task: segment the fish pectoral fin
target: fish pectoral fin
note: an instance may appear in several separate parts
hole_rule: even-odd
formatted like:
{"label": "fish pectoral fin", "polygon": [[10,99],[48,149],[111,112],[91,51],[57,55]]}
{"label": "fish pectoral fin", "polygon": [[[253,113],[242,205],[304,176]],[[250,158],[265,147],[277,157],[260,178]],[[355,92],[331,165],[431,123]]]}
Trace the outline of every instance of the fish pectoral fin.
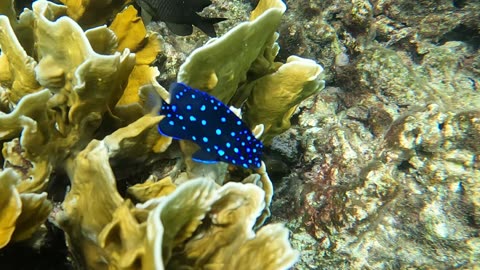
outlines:
{"label": "fish pectoral fin", "polygon": [[209,152],[203,149],[200,149],[192,155],[192,160],[203,163],[216,163],[219,161],[217,155],[213,152]]}
{"label": "fish pectoral fin", "polygon": [[145,25],[149,25],[152,20],[153,16],[148,13],[149,12],[143,11],[141,13],[141,17],[144,24]]}
{"label": "fish pectoral fin", "polygon": [[149,5],[149,3],[143,0],[136,0],[137,4],[140,6],[141,10],[141,17],[145,25],[148,25],[152,20],[152,18],[155,13],[155,9]]}
{"label": "fish pectoral fin", "polygon": [[177,24],[169,22],[166,22],[167,27],[175,34],[180,36],[184,36],[191,35],[193,32],[193,27],[192,25],[184,24]]}

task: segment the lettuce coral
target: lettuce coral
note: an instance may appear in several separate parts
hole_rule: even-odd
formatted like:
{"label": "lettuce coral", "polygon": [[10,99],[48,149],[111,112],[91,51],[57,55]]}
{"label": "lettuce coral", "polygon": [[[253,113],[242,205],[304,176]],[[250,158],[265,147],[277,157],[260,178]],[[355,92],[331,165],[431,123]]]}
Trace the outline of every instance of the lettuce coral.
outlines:
{"label": "lettuce coral", "polygon": [[29,192],[21,192],[17,189],[20,178],[11,168],[0,172],[0,233],[0,249],[12,241],[21,241],[29,238],[40,228],[47,218],[52,208],[52,204],[47,198],[47,193],[43,192],[38,194]]}
{"label": "lettuce coral", "polygon": [[325,82],[321,79],[322,67],[311,60],[305,59],[295,56],[290,56],[285,64],[281,65],[274,73],[266,75],[246,85],[244,89],[248,89],[251,94],[248,98],[246,104],[246,111],[244,118],[247,122],[254,126],[262,123],[265,127],[265,135],[263,139],[268,142],[275,136],[280,134],[285,131],[290,127],[290,119],[301,101],[324,88]]}
{"label": "lettuce coral", "polygon": [[15,229],[15,225],[18,218],[21,213],[21,200],[18,192],[15,187],[16,180],[14,174],[12,170],[7,170],[0,173],[0,239],[0,248],[4,247],[10,240],[13,233]]}
{"label": "lettuce coral", "polygon": [[[33,4],[33,11],[27,10],[21,14],[19,22],[0,15],[0,33],[2,88],[3,100],[6,105],[0,116],[0,139],[4,141],[2,153],[4,168],[15,171],[17,177],[15,188],[20,195],[22,211],[15,224],[20,231],[15,231],[13,240],[23,240],[29,238],[39,225],[44,222],[52,207],[46,196],[45,190],[51,174],[56,168],[63,167],[66,160],[75,157],[76,153],[85,147],[101,124],[103,116],[111,112],[122,94],[129,75],[135,64],[135,55],[126,50],[121,53],[106,55],[97,53],[90,44],[90,38],[97,42],[103,39],[105,48],[117,45],[111,39],[115,37],[112,31],[104,27],[100,27],[84,32],[77,23],[65,15],[66,8],[42,0]],[[33,33],[35,46],[19,42],[27,40],[24,33]],[[30,32],[17,25],[26,25],[29,20]],[[35,47],[35,52],[31,55],[25,48]],[[157,133],[153,142],[157,143],[159,137]],[[40,220],[38,224],[31,220]],[[159,121],[158,117],[153,120]]]}
{"label": "lettuce coral", "polygon": [[285,64],[274,62],[279,49],[275,41],[279,36],[275,31],[286,8],[285,4],[281,1],[271,0],[264,0],[260,2],[252,13],[250,22],[241,23],[220,38],[212,40],[204,46],[194,51],[180,68],[178,75],[178,80],[210,93],[224,102],[240,107],[246,101],[244,120],[253,128],[260,124],[264,124],[263,140],[267,142],[290,127],[290,119],[299,103],[303,100],[324,88],[323,73],[323,68],[313,61],[295,56],[290,56]]}
{"label": "lettuce coral", "polygon": [[60,0],[67,8],[67,15],[76,21],[80,24],[87,27],[91,27],[101,25],[106,23],[108,19],[120,10],[127,4],[132,0],[108,1],[78,0]]}

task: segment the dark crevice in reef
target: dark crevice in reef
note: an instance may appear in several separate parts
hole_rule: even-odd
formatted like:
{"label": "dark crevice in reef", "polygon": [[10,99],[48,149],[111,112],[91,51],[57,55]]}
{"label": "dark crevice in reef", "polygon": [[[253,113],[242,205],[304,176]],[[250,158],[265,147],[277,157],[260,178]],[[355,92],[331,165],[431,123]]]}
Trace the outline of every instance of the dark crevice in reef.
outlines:
{"label": "dark crevice in reef", "polygon": [[73,270],[74,268],[71,262],[68,258],[69,255],[66,247],[64,234],[61,230],[50,223],[46,221],[47,235],[43,243],[41,243],[40,248],[36,249],[32,247],[31,243],[22,243],[10,244],[1,250],[0,251],[0,269],[3,270]]}
{"label": "dark crevice in reef", "polygon": [[291,170],[291,164],[289,165],[287,161],[283,158],[281,154],[276,151],[270,150],[272,149],[264,148],[263,158],[264,162],[265,162],[270,179],[274,182],[278,181],[284,177],[290,174]]}
{"label": "dark crevice in reef", "polygon": [[410,169],[414,167],[407,161],[409,160],[405,160],[401,162],[397,167],[398,170],[404,172],[408,172],[409,168]]}
{"label": "dark crevice in reef", "polygon": [[462,9],[460,8],[462,8],[466,6],[466,4],[467,0],[453,0],[452,2],[454,7]]}
{"label": "dark crevice in reef", "polygon": [[461,24],[456,27],[450,31],[443,35],[443,36],[439,41],[440,45],[450,41],[459,41],[467,43],[474,50],[478,50],[480,47],[480,33],[478,30],[474,29],[462,24]]}

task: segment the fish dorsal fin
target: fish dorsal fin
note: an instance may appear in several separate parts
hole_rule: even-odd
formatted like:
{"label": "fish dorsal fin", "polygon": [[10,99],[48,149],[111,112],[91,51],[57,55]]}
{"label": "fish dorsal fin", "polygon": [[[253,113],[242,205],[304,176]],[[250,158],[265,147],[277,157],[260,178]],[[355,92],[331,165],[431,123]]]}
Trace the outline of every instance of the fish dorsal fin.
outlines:
{"label": "fish dorsal fin", "polygon": [[212,4],[212,1],[210,0],[193,0],[191,1],[192,9],[197,12],[201,12],[203,9]]}

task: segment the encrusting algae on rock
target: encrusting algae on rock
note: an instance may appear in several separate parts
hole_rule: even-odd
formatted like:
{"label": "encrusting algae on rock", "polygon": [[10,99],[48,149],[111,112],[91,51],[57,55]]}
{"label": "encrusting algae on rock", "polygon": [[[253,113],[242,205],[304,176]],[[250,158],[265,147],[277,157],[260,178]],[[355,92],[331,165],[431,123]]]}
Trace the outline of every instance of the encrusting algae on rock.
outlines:
{"label": "encrusting algae on rock", "polygon": [[[199,147],[191,142],[173,140],[158,133],[157,126],[166,116],[154,114],[147,99],[151,95],[162,97],[167,102],[172,102],[167,91],[157,83],[158,69],[152,65],[161,49],[157,34],[147,31],[133,6],[128,6],[118,13],[108,27],[101,25],[115,15],[116,10],[128,2],[103,5],[99,10],[90,1],[64,1],[65,6],[39,0],[17,17],[13,12],[13,0],[3,4],[0,19],[0,139],[3,143],[2,155],[3,167],[0,171],[0,248],[8,247],[9,243],[44,236],[38,233],[47,218],[65,232],[67,245],[76,266],[91,269],[203,269],[288,269],[298,259],[298,253],[289,245],[287,228],[280,224],[263,224],[269,216],[273,189],[265,164],[261,161],[251,170],[240,171],[241,178],[232,178],[225,163],[206,164],[194,162],[192,155]],[[243,119],[254,136],[267,141],[289,127],[289,119],[299,102],[323,88],[322,68],[312,61],[293,56],[285,64],[273,62],[278,51],[276,28],[286,8],[282,1],[262,1],[252,15],[251,21],[239,24],[223,36],[212,40],[192,53],[179,72],[178,80],[216,97],[225,104],[239,106],[245,102]],[[61,207],[52,212],[51,185],[63,171],[71,182]],[[116,173],[119,167],[145,167],[142,174],[133,173],[123,178]],[[160,175],[150,171],[153,164],[159,167]],[[260,101],[266,96],[274,97],[266,104]],[[271,84],[286,85],[278,89]],[[117,188],[122,185],[129,186],[123,190]],[[230,53],[233,47],[239,54]],[[240,111],[232,108],[232,113]]]}

